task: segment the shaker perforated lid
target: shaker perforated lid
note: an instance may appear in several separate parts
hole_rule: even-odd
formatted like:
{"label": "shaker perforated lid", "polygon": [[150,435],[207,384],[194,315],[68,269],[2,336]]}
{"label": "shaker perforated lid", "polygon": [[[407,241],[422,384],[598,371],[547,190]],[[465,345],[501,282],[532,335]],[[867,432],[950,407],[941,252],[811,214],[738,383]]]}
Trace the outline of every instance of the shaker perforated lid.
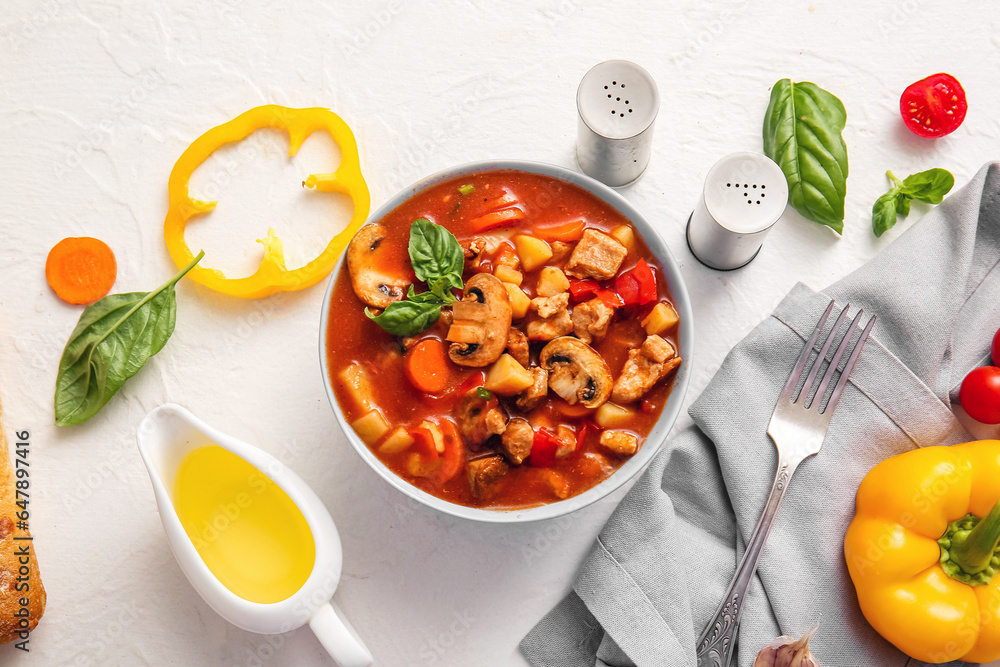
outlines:
{"label": "shaker perforated lid", "polygon": [[701,262],[712,268],[727,270],[738,268],[746,264],[756,256],[767,232],[777,221],[785,210],[788,196],[788,185],[782,169],[769,158],[759,153],[739,152],[725,157],[712,167],[706,178],[702,195],[689,221],[687,235],[692,252]]}
{"label": "shaker perforated lid", "polygon": [[611,186],[625,185],[637,179],[644,171],[650,158],[653,125],[659,109],[659,96],[655,82],[647,71],[635,63],[625,60],[608,60],[595,66],[584,76],[577,90],[578,126],[577,156],[582,170],[587,174]]}

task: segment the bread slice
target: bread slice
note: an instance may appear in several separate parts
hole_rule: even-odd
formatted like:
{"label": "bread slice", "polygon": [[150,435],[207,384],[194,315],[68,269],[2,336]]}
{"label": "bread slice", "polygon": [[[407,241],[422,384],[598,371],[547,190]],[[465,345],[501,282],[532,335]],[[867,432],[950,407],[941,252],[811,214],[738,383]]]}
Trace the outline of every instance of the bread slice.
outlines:
{"label": "bread slice", "polygon": [[15,469],[12,464],[0,405],[0,644],[25,641],[28,637],[27,633],[34,629],[44,612],[46,596],[41,580],[34,545],[30,538],[30,532],[18,526],[18,512],[26,511],[15,503],[27,500],[26,509],[31,510],[31,489],[26,490],[27,496],[16,497]]}

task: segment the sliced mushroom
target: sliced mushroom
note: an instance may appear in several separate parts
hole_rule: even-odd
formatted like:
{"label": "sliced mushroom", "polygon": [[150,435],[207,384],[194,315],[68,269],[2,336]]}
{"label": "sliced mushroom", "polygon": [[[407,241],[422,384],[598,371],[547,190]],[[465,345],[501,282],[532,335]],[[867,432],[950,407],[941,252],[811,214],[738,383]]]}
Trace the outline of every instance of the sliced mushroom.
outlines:
{"label": "sliced mushroom", "polygon": [[596,408],[607,401],[612,391],[613,379],[609,366],[600,354],[588,345],[573,337],[563,336],[553,340],[542,349],[540,356],[540,365],[548,371],[548,383],[550,389],[571,404],[579,403],[588,408]]}
{"label": "sliced mushroom", "polygon": [[501,282],[491,274],[482,273],[472,276],[466,283],[463,300],[452,305],[453,321],[446,339],[452,343],[449,349],[449,358],[455,363],[462,366],[477,367],[485,366],[497,360],[505,349],[512,319],[512,312],[506,289]]}
{"label": "sliced mushroom", "polygon": [[479,387],[467,392],[455,409],[454,414],[462,434],[468,444],[472,447],[480,445],[494,435],[501,435],[505,432],[508,420],[507,414],[500,405],[496,395],[483,388]]}
{"label": "sliced mushroom", "polygon": [[374,223],[363,227],[353,238],[348,246],[347,257],[348,268],[354,290],[359,299],[371,306],[384,309],[391,303],[402,299],[410,282],[406,278],[387,275],[375,269],[377,253],[388,235],[385,229],[380,223]]}

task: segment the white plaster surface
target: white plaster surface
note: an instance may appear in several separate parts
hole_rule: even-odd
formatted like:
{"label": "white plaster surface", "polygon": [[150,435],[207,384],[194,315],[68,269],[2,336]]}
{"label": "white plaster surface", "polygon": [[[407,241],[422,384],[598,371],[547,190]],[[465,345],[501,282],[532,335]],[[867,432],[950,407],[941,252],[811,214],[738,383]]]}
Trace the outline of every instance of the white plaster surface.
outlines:
{"label": "white plaster surface", "polygon": [[[146,411],[167,400],[185,405],[209,423],[274,453],[306,479],[328,505],[343,538],[346,568],[336,598],[382,665],[521,665],[518,640],[565,594],[590,543],[622,493],[560,521],[524,526],[477,525],[411,504],[364,466],[335,425],[318,367],[317,342],[323,286],[255,301],[234,300],[186,281],[179,284],[177,331],[165,348],[90,423],[70,428],[53,427],[52,393],[61,349],[81,310],[58,301],[44,282],[47,250],[64,236],[95,235],[111,244],[120,262],[115,291],[150,290],[175,272],[161,238],[170,168],[187,145],[202,132],[262,103],[331,107],[355,129],[374,207],[418,178],[454,164],[489,158],[524,158],[575,168],[575,87],[590,66],[608,58],[630,58],[651,71],[662,96],[650,169],[622,193],[656,224],[680,265],[694,302],[697,336],[690,403],[734,346],[798,280],[820,289],[875,256],[927,209],[922,204],[879,240],[870,233],[871,204],[886,188],[885,169],[902,175],[932,167],[948,167],[961,187],[984,162],[1000,157],[997,4],[927,0],[591,2],[586,0],[303,2],[88,2],[68,0],[6,0],[0,20],[0,383],[7,429],[31,430],[31,526],[48,597],[48,609],[25,653],[0,646],[3,665],[332,665],[308,628],[270,638],[241,631],[219,618],[193,591],[169,552],[135,442],[135,428]],[[729,152],[761,149],[760,128],[771,84],[783,77],[816,82],[840,97],[849,111],[845,136],[851,161],[844,238],[787,210],[755,261],[740,272],[715,273],[692,259],[682,228],[711,164]],[[273,225],[286,242],[290,264],[301,264],[343,224],[349,208],[335,198],[308,196],[297,182],[331,162],[332,143],[317,136],[290,162],[281,134],[254,134],[251,159],[237,152],[214,156],[195,176],[195,193],[219,189],[219,210],[191,227],[192,244],[205,246],[213,266],[244,274],[260,260],[259,238]],[[957,75],[969,93],[969,118],[953,136],[920,140],[901,125],[897,101],[905,85],[940,70]]]}

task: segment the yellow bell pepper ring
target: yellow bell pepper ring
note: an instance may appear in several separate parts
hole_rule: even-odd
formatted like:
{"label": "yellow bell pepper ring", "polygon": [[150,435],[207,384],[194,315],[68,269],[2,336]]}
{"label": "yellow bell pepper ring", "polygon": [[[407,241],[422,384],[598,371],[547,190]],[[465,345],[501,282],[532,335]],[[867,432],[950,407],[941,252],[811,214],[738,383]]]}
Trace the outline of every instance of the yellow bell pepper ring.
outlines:
{"label": "yellow bell pepper ring", "polygon": [[882,636],[911,657],[931,663],[942,663],[958,659],[971,662],[988,662],[1000,659],[1000,501],[1000,440],[984,440],[959,445],[926,447],[892,457],[875,466],[859,485],[855,514],[845,536],[844,555],[863,615]]}
{"label": "yellow bell pepper ring", "polygon": [[353,215],[345,229],[334,237],[321,254],[300,268],[290,270],[285,267],[282,243],[270,228],[267,238],[258,240],[264,245],[264,256],[256,272],[244,278],[228,278],[219,270],[197,266],[188,273],[189,278],[219,292],[243,298],[257,298],[283,291],[294,291],[312,286],[328,275],[346,246],[367,218],[370,208],[370,194],[360,169],[357,144],[350,128],[338,115],[326,108],[291,108],[275,105],[265,105],[250,110],[228,122],[211,129],[193,142],[178,159],[170,175],[168,186],[169,208],[164,226],[164,235],[169,253],[178,267],[186,266],[195,256],[184,237],[185,227],[190,218],[213,210],[218,202],[190,198],[188,187],[191,175],[214,151],[226,144],[243,140],[257,129],[268,127],[287,131],[289,135],[289,156],[295,156],[305,139],[318,129],[326,129],[341,148],[341,163],[334,173],[308,175],[302,185],[325,192],[344,193],[352,199],[354,207]]}

